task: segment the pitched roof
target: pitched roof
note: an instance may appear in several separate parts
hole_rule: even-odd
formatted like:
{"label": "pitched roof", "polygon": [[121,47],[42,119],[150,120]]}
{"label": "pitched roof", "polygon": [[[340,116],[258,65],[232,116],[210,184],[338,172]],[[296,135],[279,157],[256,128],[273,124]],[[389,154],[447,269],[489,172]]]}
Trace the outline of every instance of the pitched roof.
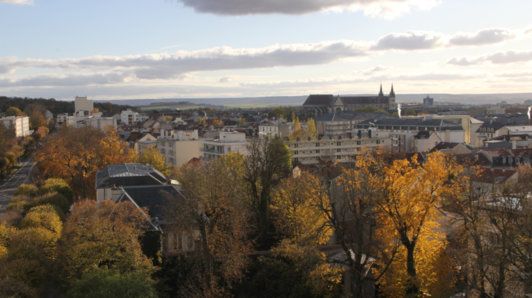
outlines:
{"label": "pitched roof", "polygon": [[303,105],[309,105],[328,106],[332,106],[334,103],[335,99],[333,95],[317,94],[313,95],[309,95]]}
{"label": "pitched roof", "polygon": [[141,208],[145,208],[148,210],[149,214],[152,219],[157,219],[159,223],[166,223],[170,220],[168,217],[169,215],[167,211],[172,205],[184,203],[185,198],[181,191],[177,189],[177,186],[171,185],[152,185],[150,186],[133,186],[123,187],[123,189],[128,196]]}

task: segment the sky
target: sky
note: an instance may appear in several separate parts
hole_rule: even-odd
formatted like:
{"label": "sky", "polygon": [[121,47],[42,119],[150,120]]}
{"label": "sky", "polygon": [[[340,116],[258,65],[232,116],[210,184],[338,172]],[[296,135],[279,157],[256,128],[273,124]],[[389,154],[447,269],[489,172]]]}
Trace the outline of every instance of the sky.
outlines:
{"label": "sky", "polygon": [[316,93],[351,94],[376,94],[381,83],[387,93],[393,83],[396,93],[515,93],[532,92],[532,0],[90,0],[0,0],[0,95],[54,98],[72,100],[76,95],[100,99],[286,96]]}

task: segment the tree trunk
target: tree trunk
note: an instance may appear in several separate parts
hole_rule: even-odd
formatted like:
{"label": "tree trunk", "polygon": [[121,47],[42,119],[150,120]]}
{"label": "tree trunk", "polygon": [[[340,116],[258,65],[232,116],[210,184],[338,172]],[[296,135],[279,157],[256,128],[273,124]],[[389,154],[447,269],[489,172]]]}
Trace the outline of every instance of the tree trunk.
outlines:
{"label": "tree trunk", "polygon": [[414,253],[415,247],[415,243],[411,243],[406,245],[407,253],[407,267],[408,279],[406,287],[406,297],[418,297],[419,293],[419,288],[417,279],[417,275],[415,265]]}

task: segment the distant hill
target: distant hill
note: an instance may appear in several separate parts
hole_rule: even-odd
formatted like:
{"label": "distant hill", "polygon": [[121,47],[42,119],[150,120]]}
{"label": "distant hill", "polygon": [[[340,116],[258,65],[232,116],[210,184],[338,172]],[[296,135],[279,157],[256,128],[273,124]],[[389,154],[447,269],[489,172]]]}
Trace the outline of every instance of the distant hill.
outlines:
{"label": "distant hill", "polygon": [[[108,102],[121,105],[140,106],[166,106],[179,103],[183,105],[187,104],[201,106],[205,105],[212,106],[239,107],[247,108],[256,107],[287,106],[295,106],[302,105],[308,95],[302,95],[300,96],[284,96],[262,97],[220,98],[178,98],[156,99],[135,99],[113,100],[102,100],[99,102]],[[508,103],[522,103],[526,100],[532,100],[532,93],[510,93],[508,94],[428,94],[429,96],[434,98],[436,103],[453,103],[479,105],[480,104],[493,104],[505,101]],[[412,102],[421,103],[423,99],[427,94],[398,94],[397,101],[401,103]]]}

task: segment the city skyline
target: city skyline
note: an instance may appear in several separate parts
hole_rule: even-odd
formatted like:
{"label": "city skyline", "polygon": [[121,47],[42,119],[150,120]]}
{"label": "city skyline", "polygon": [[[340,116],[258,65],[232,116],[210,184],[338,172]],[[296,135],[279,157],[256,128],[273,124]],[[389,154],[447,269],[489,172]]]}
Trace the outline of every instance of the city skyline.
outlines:
{"label": "city skyline", "polygon": [[90,2],[58,0],[50,1],[0,0],[0,33],[4,43],[0,51],[0,94],[10,96],[33,96],[71,99],[76,95],[87,95],[96,99],[184,97],[224,97],[298,95],[313,93],[373,93],[380,82],[387,88],[393,83],[398,93],[485,93],[530,92],[529,82],[532,78],[532,24],[529,20],[530,2],[522,0],[500,1],[459,1],[455,0],[429,1],[405,0],[383,1],[340,0],[328,1],[248,1],[246,6],[235,0],[136,1],[133,5],[124,1],[114,1],[112,5],[103,1]]}

